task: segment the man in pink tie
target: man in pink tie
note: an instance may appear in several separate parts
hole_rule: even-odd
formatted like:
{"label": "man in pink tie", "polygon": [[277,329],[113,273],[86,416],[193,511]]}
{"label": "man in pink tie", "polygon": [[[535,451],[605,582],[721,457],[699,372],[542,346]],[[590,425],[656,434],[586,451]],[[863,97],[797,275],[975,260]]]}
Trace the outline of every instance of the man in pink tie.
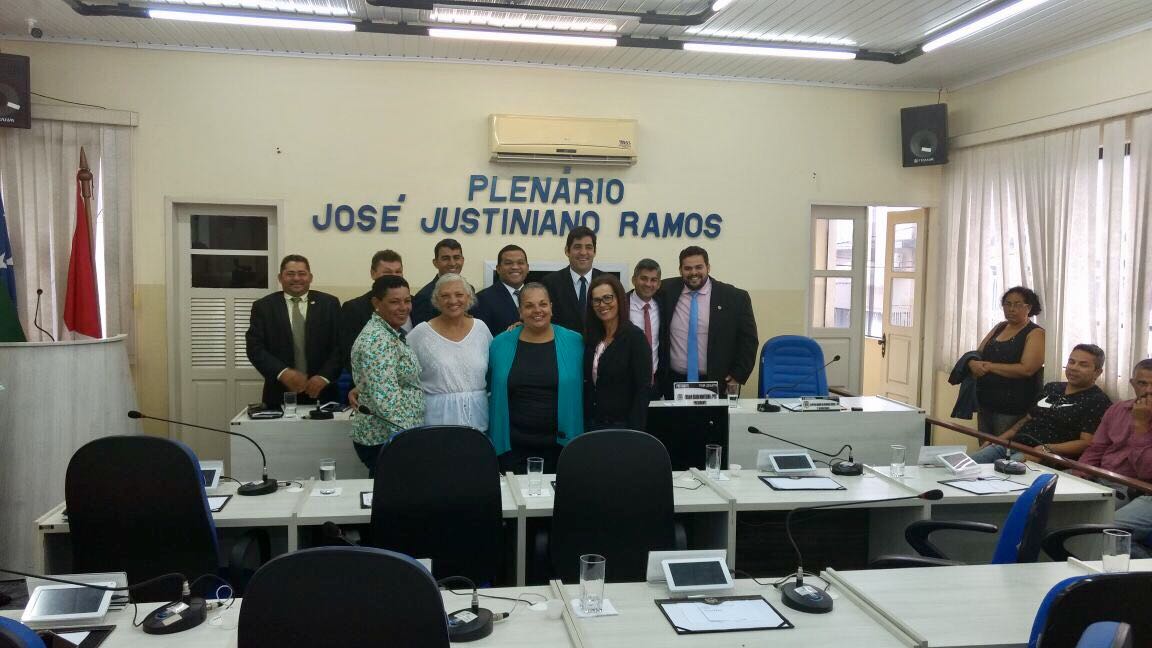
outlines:
{"label": "man in pink tie", "polygon": [[653,373],[653,380],[650,400],[660,400],[660,392],[656,378],[659,374],[661,368],[659,364],[660,324],[659,300],[654,298],[661,286],[661,266],[655,261],[645,257],[636,264],[631,279],[633,290],[629,292],[630,312],[630,321],[644,332],[651,350]]}

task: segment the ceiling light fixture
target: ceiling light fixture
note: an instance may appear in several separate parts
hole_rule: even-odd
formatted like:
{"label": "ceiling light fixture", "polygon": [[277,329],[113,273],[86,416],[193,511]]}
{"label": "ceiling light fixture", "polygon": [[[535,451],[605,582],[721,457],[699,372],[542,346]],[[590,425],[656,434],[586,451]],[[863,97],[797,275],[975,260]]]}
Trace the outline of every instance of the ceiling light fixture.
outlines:
{"label": "ceiling light fixture", "polygon": [[357,30],[355,24],[347,22],[286,18],[275,18],[245,15],[176,10],[148,9],[149,18],[220,24],[282,28],[349,32]]}
{"label": "ceiling light fixture", "polygon": [[730,5],[735,1],[733,0],[715,0],[711,5],[711,10],[714,12],[718,12],[724,9]]}
{"label": "ceiling light fixture", "polygon": [[605,47],[613,47],[617,45],[617,40],[612,38],[517,32],[502,32],[473,30],[430,28],[427,33],[432,37],[503,42],[539,44],[567,45]]}
{"label": "ceiling light fixture", "polygon": [[963,39],[1040,5],[1049,0],[1021,0],[962,26],[924,44],[921,49],[926,53]]}
{"label": "ceiling light fixture", "polygon": [[791,48],[732,45],[713,43],[696,43],[688,42],[683,45],[683,50],[690,51],[767,56],[822,59],[843,60],[856,59],[855,52],[832,50]]}
{"label": "ceiling light fixture", "polygon": [[618,26],[615,21],[599,18],[591,18],[542,12],[511,12],[446,9],[438,8],[429,13],[428,21],[450,25],[462,25],[517,30],[541,30],[580,33],[613,33],[618,31]]}

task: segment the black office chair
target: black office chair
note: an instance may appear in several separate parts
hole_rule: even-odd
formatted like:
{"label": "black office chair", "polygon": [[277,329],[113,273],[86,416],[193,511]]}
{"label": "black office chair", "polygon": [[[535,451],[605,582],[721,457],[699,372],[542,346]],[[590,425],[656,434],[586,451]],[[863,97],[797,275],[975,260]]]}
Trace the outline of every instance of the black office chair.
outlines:
{"label": "black office chair", "polygon": [[[990,564],[1029,563],[1037,561],[1039,555],[1041,538],[1046,528],[1058,476],[1051,474],[1045,474],[1037,477],[1029,487],[1019,496],[1009,512]],[[919,556],[884,555],[870,562],[870,568],[896,568],[958,565],[963,563],[949,559],[929,538],[931,533],[942,530],[957,530],[987,533],[995,533],[1000,529],[994,524],[966,521],[922,520],[911,523],[905,530],[906,541],[918,552]]]}
{"label": "black office chair", "polygon": [[45,644],[36,633],[18,621],[0,616],[0,648],[45,648]]}
{"label": "black office chair", "polygon": [[402,432],[382,449],[377,462],[371,518],[370,545],[421,558],[430,558],[436,578],[464,575],[478,585],[494,583],[503,571],[503,528],[499,464],[492,445],[484,434],[472,428],[460,426],[424,426]]}
{"label": "black office chair", "polygon": [[1079,646],[1105,647],[1128,641],[1135,646],[1152,645],[1152,616],[1148,612],[1152,607],[1152,573],[1144,572],[1082,575],[1066,579],[1052,587],[1038,609],[1030,635],[1029,648],[1075,648]]}
{"label": "black office chair", "polygon": [[554,575],[568,582],[578,581],[579,556],[583,554],[605,555],[607,581],[645,581],[648,551],[684,548],[675,526],[671,464],[667,451],[656,438],[646,433],[632,430],[603,430],[580,435],[566,446],[558,460],[556,489],[550,534],[537,536],[537,555],[549,555]]}
{"label": "black office chair", "polygon": [[[76,451],[67,467],[65,493],[75,572],[125,571],[130,585],[171,572],[183,574],[190,582],[204,574],[218,574],[219,561],[216,528],[207,502],[201,470],[193,451],[181,442],[141,435],[105,437],[89,442]],[[134,601],[169,601],[180,593],[179,581],[158,583],[131,591]],[[233,556],[249,557],[252,545],[258,547],[255,558],[257,566],[269,553],[267,533],[254,530],[238,541],[233,549]],[[212,594],[220,583],[207,578],[196,593]],[[231,580],[242,580],[242,565],[233,563],[237,571],[224,574]],[[232,583],[238,596],[242,593],[241,583]]]}
{"label": "black office chair", "polygon": [[[1041,542],[1042,549],[1052,560],[1061,562],[1070,557],[1081,558],[1066,546],[1067,542],[1074,538],[1086,535],[1098,535],[1107,530],[1121,528],[1113,524],[1079,524],[1052,530],[1045,534]],[[1146,547],[1150,546],[1149,537],[1139,538],[1133,537],[1132,542]]]}
{"label": "black office chair", "polygon": [[240,611],[238,626],[238,648],[313,648],[317,646],[394,646],[408,648],[446,648],[449,644],[446,616],[438,587],[426,569],[410,557],[381,549],[362,547],[323,547],[303,550],[277,557],[261,567],[252,578]]}

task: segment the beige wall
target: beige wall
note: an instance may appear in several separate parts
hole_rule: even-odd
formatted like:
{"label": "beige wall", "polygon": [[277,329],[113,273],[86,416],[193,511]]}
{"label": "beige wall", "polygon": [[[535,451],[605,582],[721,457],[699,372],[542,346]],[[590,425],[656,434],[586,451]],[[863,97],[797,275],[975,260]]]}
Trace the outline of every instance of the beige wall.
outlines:
{"label": "beige wall", "polygon": [[[432,273],[430,245],[444,234],[424,234],[416,225],[437,206],[465,205],[468,174],[561,176],[559,168],[519,169],[491,165],[487,160],[485,116],[499,112],[632,118],[639,120],[640,163],[626,170],[577,168],[572,175],[623,179],[627,194],[621,206],[602,206],[599,259],[631,263],[646,255],[674,268],[677,250],[695,241],[711,249],[714,274],[751,290],[761,337],[802,331],[808,259],[810,203],[937,205],[940,169],[902,169],[899,157],[898,108],[932,102],[936,95],[474,65],[249,56],[15,42],[3,44],[6,51],[32,56],[33,88],[40,93],[139,113],[135,141],[134,238],[139,363],[136,376],[142,409],[161,413],[168,409],[168,363],[166,264],[172,246],[166,231],[166,198],[214,201],[276,200],[285,206],[281,251],[301,252],[312,258],[317,287],[347,298],[365,289],[369,255],[388,246],[405,254],[407,274],[421,284]],[[715,240],[617,238],[618,210],[716,212],[724,217],[723,233]],[[309,219],[328,202],[388,204],[406,192],[401,218],[402,234],[315,232]],[[499,236],[463,236],[467,276],[479,281],[483,263],[508,241]],[[562,260],[562,240],[549,237],[519,241],[533,259]]]}

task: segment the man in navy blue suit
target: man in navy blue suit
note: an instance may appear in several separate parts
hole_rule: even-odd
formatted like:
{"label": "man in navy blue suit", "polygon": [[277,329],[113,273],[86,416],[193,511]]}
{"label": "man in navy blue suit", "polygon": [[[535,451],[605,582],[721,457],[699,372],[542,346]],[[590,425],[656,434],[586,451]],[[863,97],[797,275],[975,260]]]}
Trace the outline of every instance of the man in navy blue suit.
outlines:
{"label": "man in navy blue suit", "polygon": [[504,246],[498,253],[496,271],[499,281],[477,293],[477,304],[474,315],[486,323],[494,337],[507,330],[509,326],[520,320],[518,299],[520,290],[524,284],[529,272],[529,266],[525,251],[519,246],[513,244]]}

